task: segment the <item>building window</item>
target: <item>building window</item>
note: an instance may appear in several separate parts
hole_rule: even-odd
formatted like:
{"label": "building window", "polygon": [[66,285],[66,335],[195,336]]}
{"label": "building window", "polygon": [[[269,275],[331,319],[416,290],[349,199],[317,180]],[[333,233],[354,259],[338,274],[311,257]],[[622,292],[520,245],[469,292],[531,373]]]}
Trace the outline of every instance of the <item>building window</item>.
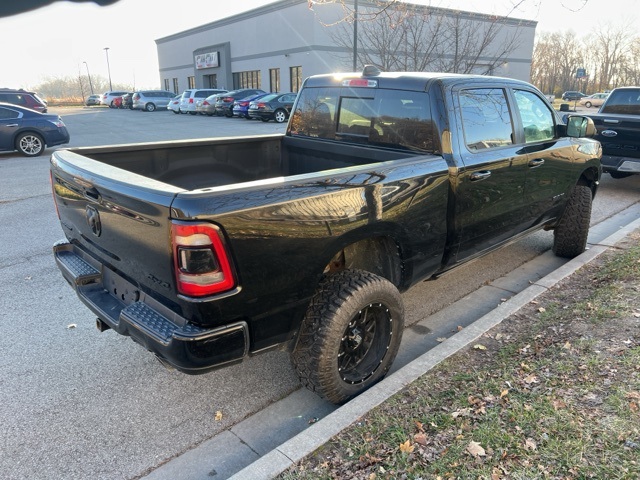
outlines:
{"label": "building window", "polygon": [[168,91],[169,91],[169,80],[170,79],[166,78],[164,80],[164,89]]}
{"label": "building window", "polygon": [[257,89],[261,88],[261,73],[258,69],[254,71],[250,71],[240,72],[233,73],[233,79],[234,89],[238,89],[249,88]]}
{"label": "building window", "polygon": [[278,68],[274,68],[269,70],[270,76],[270,92],[276,93],[281,91],[280,86],[280,69]]}
{"label": "building window", "polygon": [[189,89],[191,89],[195,88],[195,78],[194,76],[191,76],[187,77],[187,84]]}
{"label": "building window", "polygon": [[211,88],[213,89],[218,88],[217,83],[217,74],[212,74],[208,75],[204,75],[203,78],[204,84],[204,88]]}
{"label": "building window", "polygon": [[290,83],[291,87],[290,92],[297,92],[300,90],[302,82],[302,66],[297,66],[295,67],[290,67]]}
{"label": "building window", "polygon": [[178,94],[179,93],[178,82],[178,78],[173,78],[173,89],[174,93]]}

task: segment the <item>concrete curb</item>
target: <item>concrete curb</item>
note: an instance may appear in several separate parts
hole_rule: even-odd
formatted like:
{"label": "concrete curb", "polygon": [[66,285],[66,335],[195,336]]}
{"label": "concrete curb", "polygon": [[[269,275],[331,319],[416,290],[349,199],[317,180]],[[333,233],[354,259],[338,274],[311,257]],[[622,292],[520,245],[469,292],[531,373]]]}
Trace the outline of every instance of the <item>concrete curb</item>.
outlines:
{"label": "concrete curb", "polygon": [[634,231],[640,227],[640,219],[636,219],[599,243],[592,246],[580,255],[533,284],[455,335],[425,353],[362,394],[270,452],[232,476],[230,480],[267,480],[273,478],[326,443],[334,436],[355,422],[361,417],[447,358],[475,341],[490,329],[575,272],[581,267],[592,261]]}

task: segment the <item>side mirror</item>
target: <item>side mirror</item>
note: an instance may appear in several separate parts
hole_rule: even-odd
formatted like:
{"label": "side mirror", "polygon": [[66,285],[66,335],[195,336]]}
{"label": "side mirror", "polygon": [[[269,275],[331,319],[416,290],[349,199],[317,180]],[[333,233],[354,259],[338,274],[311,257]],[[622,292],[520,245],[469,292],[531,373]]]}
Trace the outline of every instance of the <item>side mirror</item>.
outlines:
{"label": "side mirror", "polygon": [[596,133],[596,129],[592,119],[587,117],[574,115],[570,115],[567,119],[567,136],[572,137],[578,138],[587,137],[593,137]]}

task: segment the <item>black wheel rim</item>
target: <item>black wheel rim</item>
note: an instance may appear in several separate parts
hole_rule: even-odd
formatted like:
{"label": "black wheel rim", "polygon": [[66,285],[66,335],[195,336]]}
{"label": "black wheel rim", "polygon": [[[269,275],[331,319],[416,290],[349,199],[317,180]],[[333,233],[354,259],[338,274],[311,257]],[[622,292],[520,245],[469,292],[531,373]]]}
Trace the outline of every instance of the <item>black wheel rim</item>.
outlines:
{"label": "black wheel rim", "polygon": [[379,302],[367,306],[358,312],[352,319],[347,326],[342,337],[337,360],[339,373],[343,381],[350,384],[358,384],[364,382],[373,375],[382,363],[387,353],[391,341],[393,320],[389,309]]}

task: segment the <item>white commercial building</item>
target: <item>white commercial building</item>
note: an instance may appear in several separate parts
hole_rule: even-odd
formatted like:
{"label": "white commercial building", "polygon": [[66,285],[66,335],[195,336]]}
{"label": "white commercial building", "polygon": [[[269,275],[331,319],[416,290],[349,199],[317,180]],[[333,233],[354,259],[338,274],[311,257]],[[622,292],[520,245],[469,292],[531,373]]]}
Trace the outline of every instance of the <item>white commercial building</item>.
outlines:
{"label": "white commercial building", "polygon": [[[273,92],[298,91],[304,78],[310,75],[353,70],[353,0],[327,3],[307,0],[281,0],[255,9],[206,24],[156,40],[161,84],[166,89],[179,93],[188,88],[259,88]],[[399,13],[390,10],[380,15],[373,15],[380,7],[365,0],[358,1],[358,70],[365,63],[373,63],[387,70],[452,71],[460,73],[490,74],[529,80],[536,22],[509,18],[406,4],[399,4],[406,9]],[[413,44],[413,29],[424,26],[428,34]],[[375,29],[381,30],[374,37],[381,42],[370,40]]]}

